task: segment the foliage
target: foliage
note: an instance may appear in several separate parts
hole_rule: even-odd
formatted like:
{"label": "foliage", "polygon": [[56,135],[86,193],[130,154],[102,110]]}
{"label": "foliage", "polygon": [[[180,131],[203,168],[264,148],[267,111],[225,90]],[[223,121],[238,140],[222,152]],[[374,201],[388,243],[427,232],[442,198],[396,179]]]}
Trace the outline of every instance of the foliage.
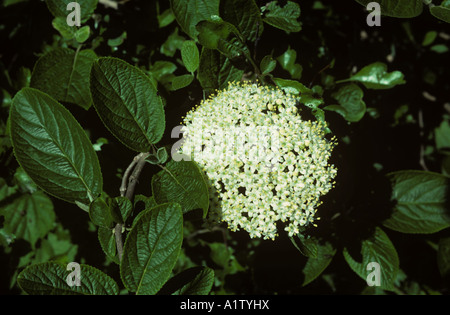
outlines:
{"label": "foliage", "polygon": [[[450,240],[449,186],[450,166],[450,111],[448,74],[450,2],[413,0],[394,5],[395,1],[381,0],[381,26],[368,26],[366,5],[371,1],[349,1],[344,5],[337,1],[179,0],[135,0],[115,2],[116,6],[95,0],[81,2],[81,26],[67,25],[67,1],[4,0],[0,8],[0,34],[2,42],[0,68],[0,237],[2,272],[0,292],[11,294],[312,294],[449,294]],[[172,131],[191,108],[231,81],[250,80],[277,87],[298,97],[303,118],[327,122],[327,132],[339,141],[331,162],[339,168],[335,188],[327,194],[318,210],[321,219],[317,227],[305,229],[291,238],[282,233],[275,241],[251,239],[245,231],[231,232],[221,225],[206,228],[203,222],[209,211],[208,180],[194,161],[176,161],[169,155],[179,135]],[[375,261],[380,266],[381,286],[369,286],[367,265]],[[69,286],[70,262],[79,262],[81,286]]]}

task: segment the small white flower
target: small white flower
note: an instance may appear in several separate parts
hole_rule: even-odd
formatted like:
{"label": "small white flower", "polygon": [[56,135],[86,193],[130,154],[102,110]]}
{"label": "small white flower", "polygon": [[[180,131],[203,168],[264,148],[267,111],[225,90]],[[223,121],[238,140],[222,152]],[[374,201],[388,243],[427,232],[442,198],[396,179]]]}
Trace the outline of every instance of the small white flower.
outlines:
{"label": "small white flower", "polygon": [[[327,163],[335,143],[325,138],[324,123],[302,120],[297,106],[297,98],[276,88],[249,83],[230,83],[228,88],[214,95],[187,114],[184,120],[183,132],[186,139],[181,150],[183,154],[190,155],[204,171],[209,179],[211,205],[208,218],[215,222],[224,221],[232,231],[243,229],[247,231],[251,237],[261,237],[265,239],[274,239],[277,235],[276,221],[286,222],[285,229],[290,236],[298,234],[301,226],[314,225],[314,216],[320,203],[318,199],[333,187],[337,169]],[[203,148],[200,152],[194,148]]]}

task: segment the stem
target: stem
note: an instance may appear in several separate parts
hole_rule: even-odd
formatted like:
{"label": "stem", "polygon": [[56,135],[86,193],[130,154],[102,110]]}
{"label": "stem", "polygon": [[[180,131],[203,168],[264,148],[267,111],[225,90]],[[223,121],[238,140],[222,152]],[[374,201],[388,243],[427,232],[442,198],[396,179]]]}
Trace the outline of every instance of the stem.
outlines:
{"label": "stem", "polygon": [[[141,153],[133,158],[133,160],[127,168],[124,174],[120,188],[120,195],[127,197],[131,201],[133,201],[135,188],[138,182],[138,179],[143,169],[146,162],[146,158],[151,154],[149,153]],[[123,245],[122,232],[124,224],[120,223],[117,223],[114,229],[115,238],[117,251],[119,258],[119,262],[121,261],[123,253]]]}

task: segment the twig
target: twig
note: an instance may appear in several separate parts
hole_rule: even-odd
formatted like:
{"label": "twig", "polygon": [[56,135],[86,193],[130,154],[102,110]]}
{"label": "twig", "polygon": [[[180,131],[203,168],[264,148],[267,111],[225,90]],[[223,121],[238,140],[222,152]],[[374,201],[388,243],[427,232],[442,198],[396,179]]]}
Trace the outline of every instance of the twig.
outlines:
{"label": "twig", "polygon": [[[429,170],[425,162],[424,154],[425,152],[424,145],[422,141],[420,147],[419,159],[419,163],[425,171],[429,171]],[[418,119],[420,131],[420,138],[423,139],[424,135],[423,127],[424,129],[423,115],[422,110],[419,110],[418,115]]]}
{"label": "twig", "polygon": [[[133,201],[135,188],[138,182],[138,179],[145,165],[146,161],[145,159],[151,154],[149,153],[141,153],[133,158],[133,160],[127,168],[124,174],[120,188],[120,195],[127,197],[131,201]],[[123,223],[117,223],[114,229],[115,238],[117,251],[120,262],[123,254],[123,241],[122,237]]]}

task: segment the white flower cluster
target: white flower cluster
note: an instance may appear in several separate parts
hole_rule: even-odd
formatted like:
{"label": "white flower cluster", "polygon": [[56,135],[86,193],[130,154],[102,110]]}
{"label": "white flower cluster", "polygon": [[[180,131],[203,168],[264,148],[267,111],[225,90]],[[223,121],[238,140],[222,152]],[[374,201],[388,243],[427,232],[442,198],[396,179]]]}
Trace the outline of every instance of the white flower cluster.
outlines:
{"label": "white flower cluster", "polygon": [[226,222],[231,230],[245,229],[252,237],[261,237],[265,239],[275,239],[277,232],[276,222],[286,222],[285,230],[291,236],[299,233],[299,228],[314,222],[317,207],[322,203],[318,199],[333,187],[336,168],[328,163],[335,141],[325,139],[324,124],[318,122],[304,121],[298,113],[297,98],[278,89],[253,83],[231,83],[226,89],[204,101],[186,115],[182,129],[184,141],[180,152],[191,157],[204,170],[209,179],[211,204],[210,218]]}

